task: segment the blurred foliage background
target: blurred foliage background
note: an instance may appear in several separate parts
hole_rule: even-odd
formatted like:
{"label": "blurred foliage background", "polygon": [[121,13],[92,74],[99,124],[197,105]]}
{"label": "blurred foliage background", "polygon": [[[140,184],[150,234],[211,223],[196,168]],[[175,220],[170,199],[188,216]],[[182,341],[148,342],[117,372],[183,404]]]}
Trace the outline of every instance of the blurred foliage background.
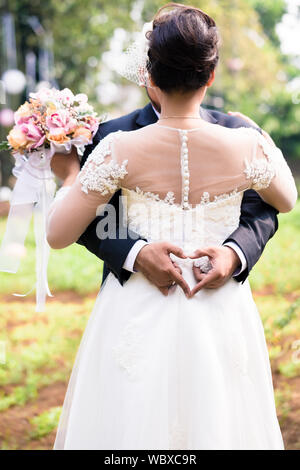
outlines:
{"label": "blurred foliage background", "polygon": [[[144,22],[151,20],[155,11],[165,3],[157,0],[120,0],[116,3],[105,0],[50,0],[44,3],[37,0],[0,0],[0,19],[10,13],[14,20],[17,56],[17,68],[27,74],[27,84],[22,93],[13,96],[7,94],[5,107],[15,110],[33,88],[47,82],[60,88],[69,87],[74,92],[85,92],[99,113],[107,113],[114,116],[127,112],[145,103],[147,98],[143,91],[121,79],[113,70],[120,53],[132,39],[135,32],[140,31]],[[295,0],[195,0],[191,2],[206,11],[215,18],[222,37],[221,59],[217,75],[217,80],[206,99],[206,106],[226,111],[238,110],[250,116],[271,134],[289,158],[300,159],[300,109],[299,56],[284,54],[278,34],[278,27],[292,4],[299,20],[299,2]],[[0,66],[0,77],[8,67],[5,48],[4,27],[0,37],[2,44]],[[30,57],[34,59],[35,72],[27,70]],[[1,153],[2,166],[9,159],[8,155]],[[0,138],[6,135],[7,129],[2,125]],[[3,184],[7,182],[8,171],[4,171]],[[295,41],[300,39],[300,27]]]}

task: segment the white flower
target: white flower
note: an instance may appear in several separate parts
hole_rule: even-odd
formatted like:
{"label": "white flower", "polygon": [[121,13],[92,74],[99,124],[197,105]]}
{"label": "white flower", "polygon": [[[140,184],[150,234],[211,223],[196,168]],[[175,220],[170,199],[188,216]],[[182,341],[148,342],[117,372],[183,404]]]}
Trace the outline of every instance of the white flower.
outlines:
{"label": "white flower", "polygon": [[86,103],[88,102],[88,98],[86,94],[81,93],[76,95],[75,94],[74,101],[79,103],[81,104]]}
{"label": "white flower", "polygon": [[74,95],[70,89],[66,88],[59,92],[59,100],[65,104],[73,105],[74,101]]}
{"label": "white flower", "polygon": [[89,115],[93,115],[93,107],[87,103],[82,102],[80,105],[74,108],[78,113],[83,115],[87,114]]}
{"label": "white flower", "polygon": [[42,88],[36,93],[30,93],[30,97],[34,99],[36,99],[44,103],[51,101],[55,101],[58,90],[57,90],[53,88],[52,89],[48,88]]}

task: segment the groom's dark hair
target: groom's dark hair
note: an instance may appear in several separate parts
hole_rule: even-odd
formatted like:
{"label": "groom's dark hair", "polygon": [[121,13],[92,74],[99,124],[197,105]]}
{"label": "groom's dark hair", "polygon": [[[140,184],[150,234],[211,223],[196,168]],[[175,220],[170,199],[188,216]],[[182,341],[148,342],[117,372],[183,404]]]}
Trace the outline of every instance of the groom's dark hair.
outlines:
{"label": "groom's dark hair", "polygon": [[166,92],[178,91],[185,92],[196,90],[206,85],[218,62],[219,56],[219,34],[214,20],[200,9],[190,6],[174,3],[169,3],[158,10],[153,21],[153,31],[148,32],[149,46],[147,68],[155,85]]}

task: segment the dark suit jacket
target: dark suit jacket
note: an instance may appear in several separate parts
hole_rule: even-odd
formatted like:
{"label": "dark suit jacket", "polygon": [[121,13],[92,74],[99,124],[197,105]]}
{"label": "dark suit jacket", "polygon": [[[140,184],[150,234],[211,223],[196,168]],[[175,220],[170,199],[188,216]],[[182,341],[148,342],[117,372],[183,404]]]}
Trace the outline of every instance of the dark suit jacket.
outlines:
{"label": "dark suit jacket", "polygon": [[[249,273],[260,257],[268,241],[278,229],[277,212],[274,208],[263,202],[259,195],[254,190],[247,190],[244,195],[242,202],[240,224],[234,233],[224,242],[233,241],[241,248],[247,261],[247,269],[235,278],[238,282],[244,282]],[[96,234],[96,227],[100,219],[106,215],[105,212],[101,217],[97,217],[89,226],[78,241],[104,262],[103,281],[111,270],[122,285],[132,274],[122,268],[127,256],[137,239],[136,237],[125,237],[118,238],[119,227],[117,227],[117,239],[99,239]],[[156,122],[157,117],[150,103],[142,109],[139,109],[123,117],[102,123],[94,137],[92,144],[86,147],[81,163],[81,167],[93,149],[106,135],[119,130],[132,131]],[[217,111],[205,109],[201,107],[200,112],[201,117],[209,122],[231,128],[244,127],[250,127],[248,123],[241,119]],[[115,206],[118,221],[120,190],[112,198],[110,203]]]}

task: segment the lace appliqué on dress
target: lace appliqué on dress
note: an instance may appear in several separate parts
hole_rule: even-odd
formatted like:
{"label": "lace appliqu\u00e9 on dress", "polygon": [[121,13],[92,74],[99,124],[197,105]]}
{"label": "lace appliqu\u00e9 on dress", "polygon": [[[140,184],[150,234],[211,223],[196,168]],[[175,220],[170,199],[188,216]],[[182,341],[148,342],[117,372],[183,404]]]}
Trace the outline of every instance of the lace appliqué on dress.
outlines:
{"label": "lace appliqu\u00e9 on dress", "polygon": [[275,168],[268,160],[255,159],[252,163],[246,162],[246,168],[245,170],[246,178],[252,181],[251,188],[258,191],[262,189],[268,188],[272,180],[276,174]]}
{"label": "lace appliqu\u00e9 on dress", "polygon": [[231,334],[230,340],[228,341],[229,357],[230,362],[238,375],[244,377],[249,376],[248,363],[248,358],[247,349],[245,344],[245,340],[238,332],[233,330]]}
{"label": "lace appliqu\u00e9 on dress", "polygon": [[126,167],[128,162],[124,161],[121,166],[115,162],[112,161],[107,164],[103,164],[95,166],[90,163],[89,165],[80,176],[80,181],[82,184],[82,191],[88,194],[88,190],[94,190],[99,192],[103,195],[116,192],[119,187],[119,181],[125,177],[128,173]]}
{"label": "lace appliqu\u00e9 on dress", "polygon": [[169,449],[172,450],[183,450],[187,449],[187,437],[185,432],[182,426],[180,426],[180,425],[177,420],[176,420],[173,425],[170,432],[169,441]]}
{"label": "lace appliqu\u00e9 on dress", "polygon": [[122,131],[113,133],[104,138],[95,148],[84,165],[80,174],[79,179],[82,185],[82,191],[88,194],[88,190],[94,190],[99,192],[103,195],[116,192],[119,188],[119,183],[128,173],[126,169],[128,161],[126,160],[120,165],[113,160],[106,164],[104,163],[106,158],[112,154],[111,146],[114,138],[118,138]]}
{"label": "lace appliqu\u00e9 on dress", "polygon": [[261,148],[266,158],[262,159],[254,158],[250,164],[248,160],[245,161],[246,167],[244,171],[246,178],[252,181],[251,188],[257,191],[268,188],[276,174],[279,166],[284,162],[284,158],[280,149],[276,147],[271,146],[266,139],[257,130],[250,128],[242,128],[250,134],[256,134],[258,139],[258,144]]}
{"label": "lace appliqu\u00e9 on dress", "polygon": [[113,349],[113,354],[116,361],[119,366],[127,373],[128,377],[132,380],[137,380],[141,373],[142,361],[143,337],[138,328],[134,320],[131,320],[124,329],[121,335],[120,341]]}
{"label": "lace appliqu\u00e9 on dress", "polygon": [[174,205],[175,203],[175,197],[174,192],[171,192],[171,191],[167,193],[164,199],[160,199],[159,195],[151,192],[146,192],[142,191],[139,187],[136,187],[135,192],[139,195],[144,197],[148,200],[160,202],[163,202],[170,205]]}
{"label": "lace appliqu\u00e9 on dress", "polygon": [[226,193],[216,196],[215,195],[212,201],[209,192],[204,192],[201,198],[201,205],[211,204],[216,203],[222,201],[226,201],[230,198],[237,196],[239,194],[238,190],[235,190],[229,193]]}
{"label": "lace appliqu\u00e9 on dress", "polygon": [[217,197],[215,201],[210,202],[207,198],[207,204],[199,204],[190,210],[183,210],[180,204],[174,203],[170,204],[163,201],[158,196],[144,197],[143,193],[139,194],[133,190],[127,190],[123,188],[123,194],[127,196],[127,220],[130,230],[138,234],[142,238],[152,241],[159,241],[168,240],[181,246],[190,254],[200,246],[207,244],[221,245],[224,240],[238,227],[240,215],[240,210],[243,192],[231,193]]}

